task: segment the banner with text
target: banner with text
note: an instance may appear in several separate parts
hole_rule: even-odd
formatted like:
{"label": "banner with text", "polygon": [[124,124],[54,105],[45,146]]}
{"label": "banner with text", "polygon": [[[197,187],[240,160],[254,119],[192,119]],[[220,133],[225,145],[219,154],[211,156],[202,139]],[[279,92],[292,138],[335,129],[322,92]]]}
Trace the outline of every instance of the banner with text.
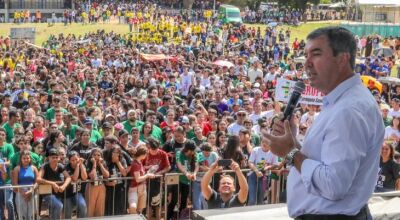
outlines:
{"label": "banner with text", "polygon": [[[276,86],[275,95],[275,97],[277,101],[281,101],[286,103],[288,102],[294,86],[296,82],[282,78],[278,78]],[[299,103],[315,105],[321,105],[323,104],[322,99],[324,95],[320,92],[314,88],[308,85],[307,85],[303,93],[299,102]]]}

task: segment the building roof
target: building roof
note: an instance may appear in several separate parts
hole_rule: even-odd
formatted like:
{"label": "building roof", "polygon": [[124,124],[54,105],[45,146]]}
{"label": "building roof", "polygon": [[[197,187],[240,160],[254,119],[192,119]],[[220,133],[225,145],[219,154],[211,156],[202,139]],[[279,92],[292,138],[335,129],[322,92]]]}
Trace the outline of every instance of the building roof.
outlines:
{"label": "building roof", "polygon": [[399,6],[400,8],[400,1],[398,0],[356,0],[356,3],[360,5],[369,5],[392,6]]}

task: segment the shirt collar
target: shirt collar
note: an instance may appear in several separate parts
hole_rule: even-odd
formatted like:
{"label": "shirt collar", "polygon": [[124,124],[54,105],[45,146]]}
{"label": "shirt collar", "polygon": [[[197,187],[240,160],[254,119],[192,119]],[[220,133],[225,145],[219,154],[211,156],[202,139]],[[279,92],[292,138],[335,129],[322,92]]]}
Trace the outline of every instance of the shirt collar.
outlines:
{"label": "shirt collar", "polygon": [[323,101],[323,107],[326,107],[335,103],[340,96],[346,91],[352,87],[362,82],[359,74],[354,74],[353,76],[339,84],[335,89],[331,91],[328,95],[324,96]]}

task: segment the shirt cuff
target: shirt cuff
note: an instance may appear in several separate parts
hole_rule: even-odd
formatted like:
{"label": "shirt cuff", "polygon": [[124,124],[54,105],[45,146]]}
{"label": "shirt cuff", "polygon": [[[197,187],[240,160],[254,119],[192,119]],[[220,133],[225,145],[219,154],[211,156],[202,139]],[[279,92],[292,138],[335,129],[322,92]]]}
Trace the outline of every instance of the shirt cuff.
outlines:
{"label": "shirt cuff", "polygon": [[314,171],[321,163],[318,161],[313,160],[309,159],[305,159],[302,164],[301,167],[301,175],[302,181],[304,185],[308,192],[311,192],[312,180]]}

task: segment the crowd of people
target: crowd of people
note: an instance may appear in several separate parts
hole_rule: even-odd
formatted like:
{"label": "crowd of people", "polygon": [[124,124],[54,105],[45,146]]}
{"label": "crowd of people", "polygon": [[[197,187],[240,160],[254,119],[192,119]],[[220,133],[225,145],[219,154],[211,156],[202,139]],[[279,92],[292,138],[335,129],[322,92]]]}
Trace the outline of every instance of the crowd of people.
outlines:
{"label": "crowd of people", "polygon": [[[138,33],[119,34],[100,30],[80,36],[68,35],[51,36],[41,47],[21,42],[12,43],[8,37],[0,37],[0,101],[1,105],[0,120],[0,161],[1,185],[28,187],[0,190],[0,220],[7,213],[7,219],[32,219],[36,211],[33,204],[36,186],[49,186],[48,193],[40,196],[40,208],[48,207],[50,219],[70,218],[72,213],[78,217],[87,217],[147,212],[156,217],[163,200],[163,179],[166,173],[180,173],[178,185],[168,185],[167,220],[187,215],[190,209],[220,208],[276,202],[276,197],[268,193],[274,182],[286,169],[283,160],[270,152],[268,140],[261,133],[271,128],[275,116],[280,114],[286,105],[275,98],[277,80],[281,78],[308,83],[304,65],[295,61],[305,48],[304,39],[292,38],[291,31],[269,27],[263,30],[244,26],[222,25],[216,20],[194,22],[188,17],[178,15],[172,16],[151,13],[152,6],[143,6],[143,20],[132,24]],[[382,93],[370,88],[381,107],[387,140],[382,148],[380,176],[376,191],[400,190],[399,164],[400,138],[400,86],[385,85]],[[360,74],[382,76],[380,69],[386,68],[384,76],[388,76],[398,57],[376,57],[363,51],[361,37],[359,51],[375,65],[363,64]],[[301,104],[294,115],[299,129],[297,137],[301,140],[321,110],[319,106]],[[399,40],[392,38],[377,43],[389,42],[396,51]],[[218,60],[230,61],[231,65],[215,65]],[[224,170],[234,170],[230,175],[218,175]],[[218,161],[232,160],[225,166]],[[249,169],[243,176],[242,169]]]}

